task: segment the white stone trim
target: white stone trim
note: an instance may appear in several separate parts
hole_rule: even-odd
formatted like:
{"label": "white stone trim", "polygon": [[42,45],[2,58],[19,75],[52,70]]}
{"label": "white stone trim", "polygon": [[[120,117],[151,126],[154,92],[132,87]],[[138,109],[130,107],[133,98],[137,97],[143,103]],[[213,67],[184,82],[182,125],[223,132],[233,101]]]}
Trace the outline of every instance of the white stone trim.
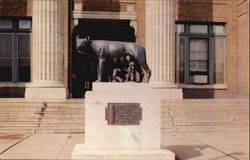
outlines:
{"label": "white stone trim", "polygon": [[177,84],[178,86],[184,89],[216,89],[214,90],[219,89],[227,89],[227,85],[225,84],[220,84],[206,85],[199,85],[185,84]]}
{"label": "white stone trim", "polygon": [[76,19],[82,18],[87,19],[87,18],[96,19],[113,19],[130,20],[135,20],[137,19],[136,12],[108,12],[92,11],[73,11],[73,18]]}
{"label": "white stone trim", "polygon": [[27,87],[28,83],[0,83],[0,88],[3,87]]}

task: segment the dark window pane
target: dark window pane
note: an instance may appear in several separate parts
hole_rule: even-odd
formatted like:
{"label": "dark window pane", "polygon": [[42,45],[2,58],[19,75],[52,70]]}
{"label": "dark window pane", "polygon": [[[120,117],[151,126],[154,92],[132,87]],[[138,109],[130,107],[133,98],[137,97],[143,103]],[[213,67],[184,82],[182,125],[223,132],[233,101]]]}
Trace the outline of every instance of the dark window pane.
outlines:
{"label": "dark window pane", "polygon": [[30,57],[30,35],[18,35],[18,57]]}
{"label": "dark window pane", "polygon": [[195,72],[207,72],[208,71],[207,68],[207,61],[190,61],[190,71]]}
{"label": "dark window pane", "polygon": [[208,40],[204,39],[191,39],[190,42],[190,61],[189,63],[190,71],[195,72],[208,72]]}
{"label": "dark window pane", "polygon": [[208,82],[208,76],[206,75],[191,75],[190,78],[190,80],[188,80],[192,83],[199,84],[207,84]]}
{"label": "dark window pane", "polygon": [[185,81],[185,77],[184,79],[185,73],[185,50],[186,48],[185,43],[185,39],[186,38],[178,37],[176,39],[176,63],[177,61],[176,66],[176,82],[179,83],[184,83]]}
{"label": "dark window pane", "polygon": [[0,82],[11,82],[12,80],[12,58],[0,58]]}
{"label": "dark window pane", "polygon": [[191,52],[190,55],[190,60],[207,60],[207,53],[205,52],[197,52],[199,53],[195,52]]}
{"label": "dark window pane", "polygon": [[0,57],[12,57],[12,51],[13,47],[12,40],[12,34],[0,34]]}
{"label": "dark window pane", "polygon": [[11,29],[12,27],[12,20],[0,20],[0,28],[3,29]]}
{"label": "dark window pane", "polygon": [[184,33],[185,31],[185,25],[183,24],[176,24],[176,32],[179,33]]}
{"label": "dark window pane", "polygon": [[213,77],[215,83],[220,84],[224,84],[225,82],[225,38],[223,37],[219,38],[214,38],[213,41],[213,58],[213,66],[214,70]]}
{"label": "dark window pane", "polygon": [[208,44],[207,46],[208,40],[204,39],[191,39],[190,42],[190,52],[203,52],[207,53],[208,49]]}
{"label": "dark window pane", "polygon": [[206,25],[190,25],[190,33],[208,33],[208,26]]}
{"label": "dark window pane", "polygon": [[217,35],[225,35],[225,26],[223,25],[213,25],[213,33]]}
{"label": "dark window pane", "polygon": [[19,20],[19,29],[30,29],[31,27],[31,21],[29,20]]}
{"label": "dark window pane", "polygon": [[30,58],[19,58],[18,61],[18,81],[21,82],[29,82],[30,80]]}

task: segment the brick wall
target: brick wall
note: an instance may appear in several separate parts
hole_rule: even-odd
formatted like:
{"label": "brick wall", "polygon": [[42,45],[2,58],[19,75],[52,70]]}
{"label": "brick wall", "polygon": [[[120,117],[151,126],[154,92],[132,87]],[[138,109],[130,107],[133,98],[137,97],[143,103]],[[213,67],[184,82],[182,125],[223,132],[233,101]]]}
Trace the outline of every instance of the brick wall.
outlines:
{"label": "brick wall", "polygon": [[237,89],[237,93],[236,93],[238,98],[249,98],[249,1],[245,0],[242,0],[238,2],[237,7],[237,63]]}
{"label": "brick wall", "polygon": [[81,1],[83,2],[83,11],[98,11],[115,12],[120,12],[121,10],[121,6],[119,0],[93,0],[95,1],[91,0],[85,0]]}
{"label": "brick wall", "polygon": [[0,16],[20,16],[24,17],[28,16],[32,16],[32,0],[4,0],[0,1]]}
{"label": "brick wall", "polygon": [[137,18],[137,25],[138,31],[136,32],[138,32],[136,40],[138,41],[136,42],[143,46],[145,46],[145,1],[139,0],[137,2],[136,8]]}

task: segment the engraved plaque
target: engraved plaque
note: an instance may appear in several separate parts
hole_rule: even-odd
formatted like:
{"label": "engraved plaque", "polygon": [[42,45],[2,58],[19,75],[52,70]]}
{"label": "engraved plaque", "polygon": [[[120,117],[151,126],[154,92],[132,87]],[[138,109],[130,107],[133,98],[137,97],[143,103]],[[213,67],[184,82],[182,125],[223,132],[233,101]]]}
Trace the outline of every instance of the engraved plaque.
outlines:
{"label": "engraved plaque", "polygon": [[142,110],[139,103],[108,103],[108,107],[106,109],[105,117],[108,123],[108,125],[138,125],[140,124],[140,120],[142,120]]}

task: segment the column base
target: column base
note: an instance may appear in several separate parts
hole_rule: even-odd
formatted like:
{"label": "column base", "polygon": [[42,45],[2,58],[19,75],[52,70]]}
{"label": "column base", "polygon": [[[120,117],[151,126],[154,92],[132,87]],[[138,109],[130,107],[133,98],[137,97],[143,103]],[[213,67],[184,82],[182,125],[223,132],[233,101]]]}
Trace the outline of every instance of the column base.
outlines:
{"label": "column base", "polygon": [[163,82],[150,82],[151,86],[156,89],[169,89],[167,88],[171,89],[176,88],[174,89],[178,89],[181,87],[175,83]]}
{"label": "column base", "polygon": [[164,98],[171,99],[183,99],[183,92],[182,88],[175,83],[159,82],[151,82],[150,84],[154,90],[158,92],[158,96],[159,95],[161,99],[166,99]]}
{"label": "column base", "polygon": [[64,88],[43,88],[33,87],[29,87],[31,88],[26,88],[25,94],[25,98],[34,99],[65,99],[66,97],[66,89]]}
{"label": "column base", "polygon": [[75,146],[75,147],[72,154],[72,159],[92,160],[140,160],[175,160],[175,154],[172,152],[168,150],[156,149],[137,149],[133,150],[129,149],[108,149],[87,149],[84,144],[79,144]]}

